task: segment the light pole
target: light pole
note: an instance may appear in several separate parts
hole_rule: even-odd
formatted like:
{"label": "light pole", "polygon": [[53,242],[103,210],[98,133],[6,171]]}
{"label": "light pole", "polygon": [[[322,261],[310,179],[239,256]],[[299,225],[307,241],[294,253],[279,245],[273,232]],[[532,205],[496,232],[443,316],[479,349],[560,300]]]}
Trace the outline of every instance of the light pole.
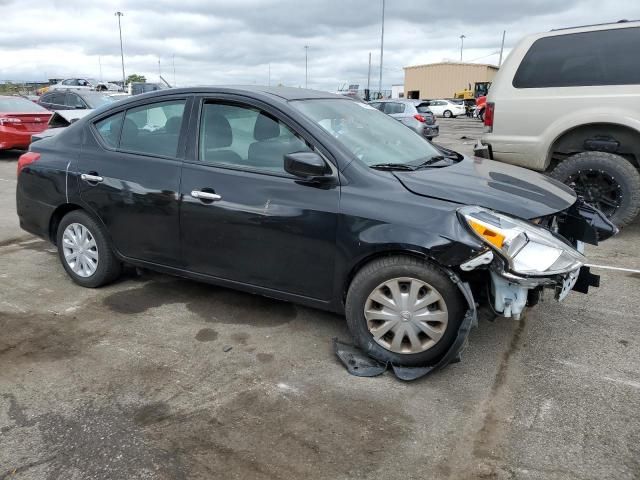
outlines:
{"label": "light pole", "polygon": [[384,28],[385,6],[385,0],[382,0],[382,9],[381,32],[380,56],[379,82],[379,90],[378,94],[381,99],[382,96],[382,81],[383,61],[384,39]]}
{"label": "light pole", "polygon": [[309,46],[307,45],[304,46],[305,52],[305,88],[308,88],[308,52]]}
{"label": "light pole", "polygon": [[499,60],[498,65],[500,67],[502,62],[504,46],[506,31],[507,30],[503,30],[502,40],[501,45]]}
{"label": "light pole", "polygon": [[124,14],[122,12],[118,11],[114,13],[118,18],[119,35],[120,41],[121,59],[122,69],[122,73],[123,91],[126,87],[126,84],[125,86],[126,81],[124,65],[123,45],[122,38],[121,22],[121,18]]}
{"label": "light pole", "polygon": [[460,56],[460,62],[462,62],[463,58],[463,52],[464,40],[466,37],[464,34],[459,37],[461,39]]}

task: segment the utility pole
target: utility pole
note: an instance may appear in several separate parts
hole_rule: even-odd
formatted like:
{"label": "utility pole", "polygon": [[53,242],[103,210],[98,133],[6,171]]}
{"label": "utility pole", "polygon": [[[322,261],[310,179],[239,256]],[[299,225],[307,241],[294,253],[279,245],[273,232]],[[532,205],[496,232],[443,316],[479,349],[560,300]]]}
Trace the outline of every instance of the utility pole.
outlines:
{"label": "utility pole", "polygon": [[308,88],[308,52],[309,46],[307,45],[304,46],[305,52],[305,88]]}
{"label": "utility pole", "polygon": [[271,72],[270,63],[268,63],[268,86],[270,86],[271,82]]}
{"label": "utility pole", "polygon": [[370,88],[371,68],[371,52],[369,52],[368,65],[367,87],[365,96],[366,96],[365,100],[368,101],[370,100]]}
{"label": "utility pole", "polygon": [[172,60],[173,78],[173,86],[175,89],[176,85],[176,79],[175,60],[175,54],[172,54]]}
{"label": "utility pole", "polygon": [[501,45],[499,60],[499,62],[498,66],[501,66],[502,61],[503,57],[504,44],[505,40],[506,30],[503,30],[502,40]]}
{"label": "utility pole", "polygon": [[159,76],[161,76],[161,60],[159,55],[158,57],[158,68]]}
{"label": "utility pole", "polygon": [[381,31],[380,55],[379,81],[379,91],[378,93],[381,98],[382,96],[382,82],[383,62],[384,40],[384,31],[385,9],[385,0],[382,0],[382,8]]}
{"label": "utility pole", "polygon": [[99,55],[98,59],[99,63],[99,67],[100,81],[103,81],[102,70],[101,62],[101,58]]}
{"label": "utility pole", "polygon": [[125,89],[126,85],[126,81],[124,65],[123,45],[122,38],[121,22],[121,18],[124,14],[122,12],[118,11],[114,13],[116,14],[114,15],[118,17],[118,22],[120,42],[121,57],[122,69],[122,74],[123,90]]}
{"label": "utility pole", "polygon": [[463,60],[463,52],[464,40],[466,37],[464,34],[459,37],[461,39],[460,56],[460,62],[464,61]]}

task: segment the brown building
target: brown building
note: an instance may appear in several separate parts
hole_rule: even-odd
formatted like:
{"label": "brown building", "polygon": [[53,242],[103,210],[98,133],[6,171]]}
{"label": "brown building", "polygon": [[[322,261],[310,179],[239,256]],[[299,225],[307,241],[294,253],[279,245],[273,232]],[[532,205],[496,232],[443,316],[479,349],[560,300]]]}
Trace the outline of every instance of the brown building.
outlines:
{"label": "brown building", "polygon": [[470,87],[473,92],[475,82],[491,82],[498,70],[496,66],[487,64],[443,62],[423,65],[409,66],[404,68],[405,74],[404,88],[405,98],[427,99],[444,98],[452,98],[455,92],[459,92]]}

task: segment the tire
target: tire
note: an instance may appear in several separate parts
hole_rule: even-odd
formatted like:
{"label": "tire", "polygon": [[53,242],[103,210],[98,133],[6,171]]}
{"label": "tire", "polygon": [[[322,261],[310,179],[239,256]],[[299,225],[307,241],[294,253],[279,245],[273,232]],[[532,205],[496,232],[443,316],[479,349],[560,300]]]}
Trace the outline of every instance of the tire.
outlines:
{"label": "tire", "polygon": [[445,110],[443,113],[443,117],[446,118],[453,118],[452,112],[449,110]]}
{"label": "tire", "polygon": [[621,227],[629,224],[640,213],[640,172],[627,160],[621,156],[609,153],[590,151],[576,154],[565,159],[551,172],[550,176],[568,185],[575,183],[577,193],[584,197],[585,201],[601,209],[610,219],[615,224]]}
{"label": "tire", "polygon": [[[56,233],[56,240],[60,260],[65,270],[74,282],[84,287],[95,288],[105,285],[115,280],[121,274],[122,264],[114,254],[104,228],[88,214],[82,210],[73,210],[63,217]],[[67,258],[73,259],[73,253],[78,253],[79,247],[82,261],[72,261]],[[80,237],[85,239],[80,243],[75,244],[74,239]],[[82,234],[84,228],[87,233]]]}
{"label": "tire", "polygon": [[[455,340],[461,322],[467,309],[465,300],[458,288],[445,273],[431,263],[410,256],[394,256],[381,258],[368,263],[356,274],[348,290],[345,309],[348,326],[357,345],[370,356],[380,361],[406,366],[425,366],[434,364],[445,354]],[[384,295],[384,283],[397,282],[400,287],[404,281],[407,290],[399,293],[409,300],[413,283],[407,285],[408,281],[414,282],[418,285],[424,284],[425,292],[418,291],[418,301],[439,297],[435,302],[422,304],[413,314],[424,317],[432,314],[434,321],[429,321],[431,332],[438,331],[437,335],[430,337],[417,326],[420,322],[413,318],[406,318],[411,312],[396,310],[392,320],[378,320],[374,318],[393,310],[388,307],[371,300],[373,293]],[[410,328],[414,331],[414,342],[407,335]],[[369,327],[379,330],[377,340]],[[392,296],[390,289],[387,298],[382,300],[387,303]],[[394,323],[393,328],[389,328],[389,321]]]}

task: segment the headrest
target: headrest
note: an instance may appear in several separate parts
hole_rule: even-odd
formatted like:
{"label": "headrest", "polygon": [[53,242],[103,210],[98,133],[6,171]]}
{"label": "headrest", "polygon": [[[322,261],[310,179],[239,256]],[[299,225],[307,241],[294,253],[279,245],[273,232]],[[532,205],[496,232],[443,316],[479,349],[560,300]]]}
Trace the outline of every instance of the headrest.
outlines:
{"label": "headrest", "polygon": [[206,148],[216,148],[227,147],[232,144],[232,131],[228,120],[222,115],[212,110],[207,110],[205,118],[205,134]]}
{"label": "headrest", "polygon": [[254,130],[254,137],[257,141],[261,141],[270,139],[275,138],[280,136],[280,127],[277,121],[272,118],[264,113],[260,113],[257,118],[255,123]]}
{"label": "headrest", "polygon": [[121,143],[127,143],[138,136],[139,131],[138,127],[134,121],[128,118],[125,118],[122,131],[121,138]]}
{"label": "headrest", "polygon": [[182,116],[173,116],[166,120],[165,124],[164,129],[166,133],[175,134],[179,134],[182,120]]}

